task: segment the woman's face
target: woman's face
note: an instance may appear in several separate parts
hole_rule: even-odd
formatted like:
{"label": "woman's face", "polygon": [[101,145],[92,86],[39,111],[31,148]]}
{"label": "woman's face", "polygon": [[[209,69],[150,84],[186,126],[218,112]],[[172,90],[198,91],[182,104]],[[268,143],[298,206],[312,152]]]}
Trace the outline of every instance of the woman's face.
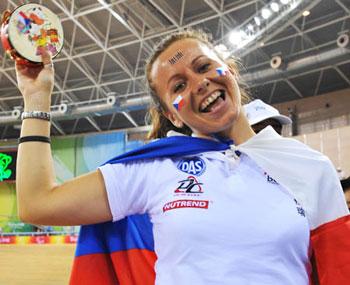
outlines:
{"label": "woman's face", "polygon": [[184,123],[191,128],[194,133],[204,136],[228,130],[232,126],[240,111],[240,91],[235,76],[232,72],[226,72],[225,75],[219,75],[216,69],[223,67],[227,69],[226,65],[216,54],[213,50],[203,43],[194,39],[183,39],[175,42],[162,52],[153,65],[150,74],[153,86],[163,102],[166,106],[167,110],[165,114],[173,123],[176,127],[182,127]]}

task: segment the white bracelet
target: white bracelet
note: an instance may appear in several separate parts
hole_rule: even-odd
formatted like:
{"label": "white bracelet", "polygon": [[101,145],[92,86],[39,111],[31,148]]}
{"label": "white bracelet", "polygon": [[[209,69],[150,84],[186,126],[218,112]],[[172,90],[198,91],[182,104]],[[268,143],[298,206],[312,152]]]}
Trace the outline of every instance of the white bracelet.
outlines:
{"label": "white bracelet", "polygon": [[49,112],[37,111],[30,111],[28,112],[23,112],[21,116],[22,121],[23,120],[28,118],[32,118],[44,120],[49,121],[51,120],[51,114]]}

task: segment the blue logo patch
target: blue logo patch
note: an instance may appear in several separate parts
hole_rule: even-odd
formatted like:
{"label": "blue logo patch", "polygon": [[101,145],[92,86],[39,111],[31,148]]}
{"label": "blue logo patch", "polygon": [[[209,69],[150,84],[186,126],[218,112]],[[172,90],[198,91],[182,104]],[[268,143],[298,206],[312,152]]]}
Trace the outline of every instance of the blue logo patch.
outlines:
{"label": "blue logo patch", "polygon": [[183,172],[193,175],[197,175],[198,176],[202,174],[205,170],[206,166],[204,161],[201,158],[197,157],[192,157],[194,158],[189,158],[181,160],[176,167]]}

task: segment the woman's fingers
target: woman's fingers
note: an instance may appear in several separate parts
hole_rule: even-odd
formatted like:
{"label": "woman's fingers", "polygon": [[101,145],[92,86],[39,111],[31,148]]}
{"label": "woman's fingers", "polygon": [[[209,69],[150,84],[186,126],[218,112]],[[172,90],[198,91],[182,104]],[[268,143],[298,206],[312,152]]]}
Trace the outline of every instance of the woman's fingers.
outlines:
{"label": "woman's fingers", "polygon": [[16,61],[15,64],[16,73],[17,72],[19,72],[27,68],[26,65],[22,64],[21,64]]}
{"label": "woman's fingers", "polygon": [[44,67],[45,68],[53,68],[53,64],[51,56],[49,52],[46,47],[42,47],[40,51],[41,51],[41,56]]}
{"label": "woman's fingers", "polygon": [[42,64],[20,63],[22,62],[16,61],[15,64],[15,68],[17,76],[20,75],[25,75],[30,77],[33,78],[37,77],[37,76],[43,68],[49,68],[49,69],[53,68],[53,64],[51,56],[49,52],[45,47],[41,47],[40,50],[42,60]]}
{"label": "woman's fingers", "polygon": [[42,65],[33,65],[23,64],[16,62],[15,66],[17,78],[20,76],[29,77],[27,78],[35,79],[43,68]]}
{"label": "woman's fingers", "polygon": [[20,63],[19,64],[16,60],[15,65],[15,69],[17,78],[22,75],[25,75],[27,73],[28,69],[29,68],[25,65]]}
{"label": "woman's fingers", "polygon": [[32,66],[27,68],[26,74],[31,78],[33,78],[33,79],[37,77],[42,70],[43,69],[42,65],[35,65],[37,66]]}

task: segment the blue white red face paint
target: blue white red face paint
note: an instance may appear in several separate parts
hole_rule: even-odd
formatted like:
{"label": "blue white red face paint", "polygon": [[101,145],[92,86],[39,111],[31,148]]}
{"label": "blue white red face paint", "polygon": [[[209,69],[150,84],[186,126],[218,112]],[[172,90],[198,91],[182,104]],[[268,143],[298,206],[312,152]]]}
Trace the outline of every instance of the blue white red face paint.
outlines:
{"label": "blue white red face paint", "polygon": [[224,76],[228,75],[229,71],[227,67],[228,66],[222,66],[217,68],[216,67],[217,74],[220,76]]}
{"label": "blue white red face paint", "polygon": [[179,97],[178,95],[174,101],[173,102],[173,106],[178,110],[176,111],[180,111],[184,105],[185,102],[182,96],[180,94]]}

